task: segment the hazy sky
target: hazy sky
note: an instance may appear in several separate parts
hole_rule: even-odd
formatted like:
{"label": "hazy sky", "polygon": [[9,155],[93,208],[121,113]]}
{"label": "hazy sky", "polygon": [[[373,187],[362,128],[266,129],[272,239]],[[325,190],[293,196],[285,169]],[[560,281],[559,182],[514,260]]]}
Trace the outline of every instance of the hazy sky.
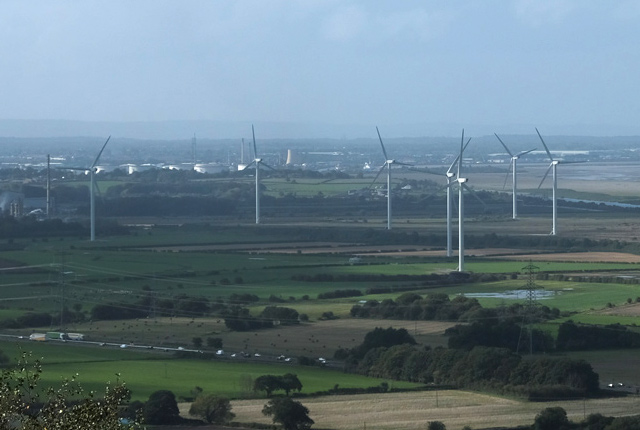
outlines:
{"label": "hazy sky", "polygon": [[590,126],[640,130],[640,2],[607,0],[439,0],[169,0],[72,0],[2,0],[0,6],[0,119],[60,119],[94,121],[212,120],[382,125],[445,123],[454,126],[483,124],[531,132],[532,123],[541,127]]}

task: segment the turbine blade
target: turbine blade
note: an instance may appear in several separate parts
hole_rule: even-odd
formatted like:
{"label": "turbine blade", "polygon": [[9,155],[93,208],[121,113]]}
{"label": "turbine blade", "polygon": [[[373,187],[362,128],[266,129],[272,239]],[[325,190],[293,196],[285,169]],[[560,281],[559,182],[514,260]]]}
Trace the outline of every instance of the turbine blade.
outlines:
{"label": "turbine blade", "polygon": [[457,177],[460,178],[460,174],[461,166],[463,160],[464,142],[464,129],[462,129],[462,134],[460,148],[460,153],[457,166]]}
{"label": "turbine blade", "polygon": [[409,163],[406,163],[395,161],[392,163],[395,164],[403,166],[413,166],[413,165]]}
{"label": "turbine blade", "polygon": [[389,158],[385,149],[378,127],[376,125],[376,129],[379,139],[382,149],[385,159],[385,163],[388,159],[389,161]]}
{"label": "turbine blade", "polygon": [[94,180],[94,183],[97,194],[100,196],[102,195],[100,188],[98,184],[98,181],[96,180]]}
{"label": "turbine blade", "polygon": [[514,160],[512,157],[509,167],[509,168],[505,177],[505,180],[503,185],[503,189],[505,189],[506,188],[506,184],[509,177],[509,175],[512,171]]}
{"label": "turbine blade", "polygon": [[257,149],[256,144],[255,135],[254,126],[252,123],[252,135],[253,143],[254,155],[254,159],[257,159],[258,157]]}
{"label": "turbine blade", "polygon": [[486,204],[477,194],[473,189],[469,187],[464,183],[463,182],[462,187],[466,190],[483,205],[483,207],[486,211]]}
{"label": "turbine blade", "polygon": [[[446,173],[449,174],[450,174],[453,168],[456,167],[458,162],[460,158],[460,154],[458,154],[450,166]],[[463,149],[466,149],[469,144],[471,140],[471,138],[469,138]]]}
{"label": "turbine blade", "polygon": [[376,175],[374,179],[369,186],[369,189],[375,183],[380,175],[387,165],[386,161],[385,164],[379,169],[377,174]]}
{"label": "turbine blade", "polygon": [[243,171],[247,169],[251,166],[256,164],[255,160],[245,166],[241,171]]}
{"label": "turbine blade", "polygon": [[273,167],[263,162],[260,162],[260,165],[268,168],[269,169],[274,170],[272,171],[276,171],[278,170]]}
{"label": "turbine blade", "polygon": [[496,133],[494,133],[494,134],[499,141],[505,149],[509,154],[512,158],[513,156],[513,155],[506,145]]}
{"label": "turbine blade", "polygon": [[91,170],[92,169],[95,167],[99,160],[105,148],[111,137],[112,136],[109,136],[103,145],[95,160],[91,166]]}
{"label": "turbine blade", "polygon": [[538,148],[534,148],[526,151],[523,151],[517,154],[515,157],[518,158],[531,152],[537,149]]}
{"label": "turbine blade", "polygon": [[541,186],[551,170],[553,166],[553,164],[550,164],[543,177],[538,187],[539,190]]}
{"label": "turbine blade", "polygon": [[438,188],[435,192],[430,194],[423,198],[417,201],[420,202],[427,200],[436,195],[442,191],[452,187],[457,182],[452,182],[448,184],[447,184],[442,187]]}
{"label": "turbine blade", "polygon": [[551,161],[555,161],[554,160],[547,146],[537,128],[535,128],[538,135],[544,147],[546,152],[547,152],[548,156]]}
{"label": "turbine blade", "polygon": [[64,170],[81,171],[89,171],[92,169],[89,167],[56,167],[56,169]]}

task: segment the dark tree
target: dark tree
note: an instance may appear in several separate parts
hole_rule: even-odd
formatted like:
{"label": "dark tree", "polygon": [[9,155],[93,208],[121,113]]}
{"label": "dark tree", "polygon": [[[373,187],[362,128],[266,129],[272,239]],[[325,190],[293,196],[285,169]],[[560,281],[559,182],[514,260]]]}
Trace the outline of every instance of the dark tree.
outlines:
{"label": "dark tree", "polygon": [[285,390],[287,396],[289,396],[290,391],[293,390],[300,392],[303,386],[296,374],[287,373],[281,377],[281,388]]}
{"label": "dark tree", "polygon": [[280,322],[278,323],[282,325],[286,325],[299,324],[299,316],[298,312],[294,309],[289,308],[285,307],[275,306],[268,306],[264,308],[261,314],[261,318]]}
{"label": "dark tree", "polygon": [[440,421],[430,421],[428,424],[427,430],[446,430],[446,428],[445,424]]}
{"label": "dark tree", "polygon": [[281,381],[281,377],[272,375],[263,375],[255,379],[253,389],[255,391],[265,391],[267,396],[267,397],[271,396],[272,392],[276,390],[282,389]]}
{"label": "dark tree", "polygon": [[180,422],[181,420],[177,403],[175,396],[170,390],[160,390],[152,393],[143,408],[143,415],[146,423],[155,425],[170,424],[174,424]]}
{"label": "dark tree", "polygon": [[264,407],[262,413],[267,416],[271,416],[274,423],[279,423],[283,426],[284,430],[308,430],[315,422],[308,416],[309,410],[299,402],[293,400],[288,397],[271,399]]}
{"label": "dark tree", "polygon": [[570,423],[567,417],[566,411],[560,407],[549,407],[540,412],[536,417],[534,423],[534,430],[560,430],[569,428]]}
{"label": "dark tree", "polygon": [[372,331],[367,333],[362,344],[353,350],[353,355],[357,358],[362,358],[371,349],[383,347],[387,348],[396,345],[408,344],[415,345],[416,343],[415,339],[409,334],[407,330],[403,328],[399,329],[395,329],[391,327],[384,329],[377,327]]}
{"label": "dark tree", "polygon": [[231,411],[231,406],[228,398],[214,395],[199,395],[192,404],[189,413],[193,415],[199,416],[209,423],[222,424],[226,423],[232,420],[236,416]]}
{"label": "dark tree", "polygon": [[223,340],[220,338],[207,337],[207,346],[211,348],[215,348],[220,349],[223,347]]}

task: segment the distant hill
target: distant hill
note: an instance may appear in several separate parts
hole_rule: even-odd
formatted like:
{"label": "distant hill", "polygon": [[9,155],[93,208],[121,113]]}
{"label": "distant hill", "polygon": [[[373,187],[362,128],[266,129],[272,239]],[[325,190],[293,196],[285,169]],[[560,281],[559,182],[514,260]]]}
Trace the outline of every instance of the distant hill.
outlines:
{"label": "distant hill", "polygon": [[[335,124],[280,122],[254,122],[257,139],[376,139],[375,125],[379,126],[384,139],[402,138],[435,137],[453,138],[459,135],[463,126],[469,136],[493,136],[494,132],[503,135],[529,135],[535,137],[534,127],[538,126],[543,136],[592,136],[596,137],[613,136],[640,136],[640,126],[574,125],[555,126],[540,124],[486,125],[445,123],[394,124],[376,123],[372,120],[372,124]],[[51,137],[103,137],[111,134],[114,138],[165,140],[188,139],[195,134],[198,138],[213,139],[249,139],[251,135],[251,121],[178,121],[120,122],[94,122],[67,120],[0,120],[0,137],[36,138]]]}

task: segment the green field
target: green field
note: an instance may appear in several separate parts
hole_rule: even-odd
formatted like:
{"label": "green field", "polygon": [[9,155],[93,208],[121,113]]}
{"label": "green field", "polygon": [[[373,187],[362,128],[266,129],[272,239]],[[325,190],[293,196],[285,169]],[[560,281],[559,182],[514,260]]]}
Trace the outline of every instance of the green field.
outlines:
{"label": "green field", "polygon": [[77,380],[85,390],[103,391],[106,382],[124,381],[131,391],[133,400],[146,400],[151,393],[159,389],[169,389],[179,397],[187,398],[192,397],[191,390],[198,386],[208,393],[224,395],[231,398],[260,397],[264,393],[254,393],[251,388],[253,379],[266,374],[281,375],[287,373],[296,373],[303,384],[302,394],[329,390],[337,384],[343,388],[363,388],[376,386],[385,381],[393,388],[412,388],[420,385],[401,381],[386,381],[319,367],[295,366],[283,363],[235,362],[211,357],[207,360],[176,358],[170,354],[73,344],[3,341],[0,347],[7,356],[16,358],[24,351],[30,351],[33,359],[41,359],[43,367],[42,382],[45,386],[55,386],[63,380],[77,375]]}
{"label": "green field", "polygon": [[[485,307],[502,306],[525,300],[485,296],[524,288],[528,278],[523,274],[524,262],[467,256],[466,267],[470,272],[489,275],[486,282],[425,286],[418,277],[434,273],[445,274],[456,268],[457,258],[378,255],[375,246],[353,240],[335,241],[322,253],[312,253],[321,243],[288,234],[286,229],[274,230],[226,226],[218,228],[202,225],[138,228],[131,236],[113,237],[93,243],[78,239],[18,240],[11,242],[12,250],[0,251],[0,286],[0,320],[14,319],[29,312],[47,312],[56,316],[63,306],[84,313],[85,321],[64,324],[64,330],[85,333],[90,341],[191,348],[194,338],[220,337],[228,350],[292,356],[331,357],[337,348],[357,346],[373,327],[403,327],[412,332],[420,342],[434,346],[447,345],[442,333],[453,321],[435,329],[425,322],[351,320],[350,309],[362,301],[395,299],[406,290],[421,294],[444,293],[450,296],[478,294],[478,301]],[[15,341],[0,343],[0,349],[9,357],[17,357],[23,349],[43,358],[45,383],[54,383],[76,374],[86,389],[99,390],[106,381],[115,381],[117,373],[133,391],[133,398],[143,400],[156,389],[168,389],[186,398],[195,387],[236,398],[251,396],[249,380],[266,373],[297,373],[307,393],[326,390],[337,384],[343,388],[376,386],[382,381],[315,367],[291,366],[276,362],[237,362],[221,360],[188,360],[165,353],[106,347]],[[255,294],[259,302],[244,303],[255,316],[268,305],[288,306],[309,317],[309,322],[293,327],[281,326],[259,332],[229,332],[221,317],[176,310],[173,315],[154,315],[150,305],[148,318],[110,321],[91,321],[91,308],[104,303],[125,307],[144,299],[175,301],[189,297],[214,303],[233,294]],[[562,318],[540,326],[551,333],[565,320],[597,324],[619,323],[632,327],[640,325],[640,316],[612,313],[633,306],[640,293],[640,286],[632,283],[608,283],[536,280],[535,285],[550,295],[539,298],[538,303],[564,312]],[[634,274],[640,271],[640,264],[561,262],[535,262],[541,272],[587,274],[591,272]],[[6,327],[1,332],[20,336],[62,328],[54,317],[48,325],[18,329]],[[343,289],[360,289],[362,296],[318,300],[318,294]],[[348,263],[354,252],[337,245],[369,245],[368,254],[362,256],[361,265]],[[255,244],[290,247],[293,252],[265,252]],[[369,295],[366,290],[375,287],[403,290]],[[618,378],[612,366],[600,365],[607,378]],[[251,244],[250,250],[224,248],[229,244]],[[326,312],[332,312],[337,321],[320,321]],[[429,249],[426,244],[411,244],[415,250]],[[413,275],[411,280],[396,280],[398,275]],[[387,381],[395,387],[408,387],[413,385]],[[373,280],[356,280],[367,275]]]}

